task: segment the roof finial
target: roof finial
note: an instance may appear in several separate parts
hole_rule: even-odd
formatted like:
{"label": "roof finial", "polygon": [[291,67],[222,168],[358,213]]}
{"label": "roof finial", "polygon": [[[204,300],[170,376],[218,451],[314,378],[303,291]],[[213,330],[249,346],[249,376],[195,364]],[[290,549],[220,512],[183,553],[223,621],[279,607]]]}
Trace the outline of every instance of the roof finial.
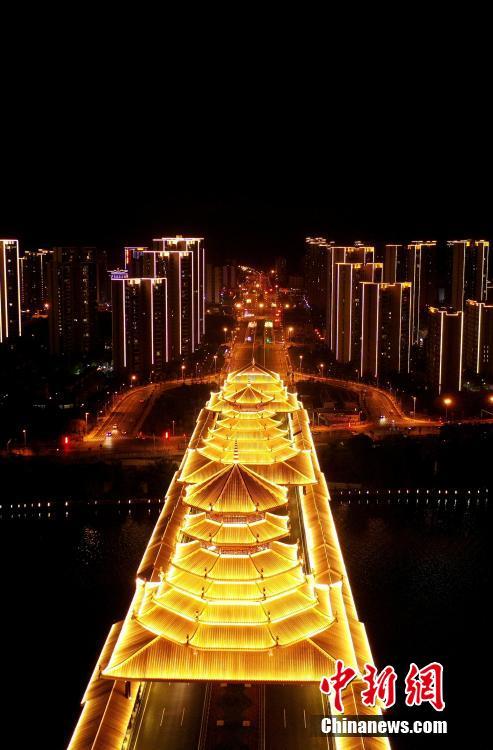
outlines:
{"label": "roof finial", "polygon": [[236,438],[234,443],[233,460],[236,462],[240,461],[239,460],[239,454],[238,445],[238,441]]}

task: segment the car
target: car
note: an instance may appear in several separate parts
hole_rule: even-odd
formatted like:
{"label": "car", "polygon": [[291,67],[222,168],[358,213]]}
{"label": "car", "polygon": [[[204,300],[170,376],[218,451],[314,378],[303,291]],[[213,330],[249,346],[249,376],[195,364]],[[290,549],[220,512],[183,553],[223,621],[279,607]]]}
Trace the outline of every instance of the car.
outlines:
{"label": "car", "polygon": [[111,431],[107,431],[106,433],[106,437],[112,437],[112,433]]}
{"label": "car", "polygon": [[118,429],[117,424],[113,424],[113,430],[117,430]]}

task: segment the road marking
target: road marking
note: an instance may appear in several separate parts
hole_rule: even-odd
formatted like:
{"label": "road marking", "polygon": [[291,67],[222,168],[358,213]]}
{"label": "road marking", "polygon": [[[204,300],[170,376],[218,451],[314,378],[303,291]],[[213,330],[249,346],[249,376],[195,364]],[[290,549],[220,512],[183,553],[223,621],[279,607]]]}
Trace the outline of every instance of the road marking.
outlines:
{"label": "road marking", "polygon": [[287,726],[286,719],[286,710],[284,706],[283,708],[283,716],[284,728],[288,727]]}
{"label": "road marking", "polygon": [[[327,733],[325,736],[327,747],[330,750],[332,746],[332,738],[329,744],[329,736]],[[321,700],[322,704],[323,714],[324,716],[328,715],[326,713],[323,695],[321,692]]]}
{"label": "road marking", "polygon": [[163,722],[164,716],[164,714],[166,709],[164,706],[162,712],[161,716],[160,725],[161,727]]}
{"label": "road marking", "polygon": [[185,707],[183,707],[183,709],[181,719],[180,726],[184,725],[183,724],[184,717],[185,711]]}
{"label": "road marking", "polygon": [[133,743],[133,747],[135,748],[136,747],[139,735],[142,725],[145,712],[149,698],[152,689],[152,685],[151,683],[143,707],[141,706],[142,711],[141,711],[139,727]]}

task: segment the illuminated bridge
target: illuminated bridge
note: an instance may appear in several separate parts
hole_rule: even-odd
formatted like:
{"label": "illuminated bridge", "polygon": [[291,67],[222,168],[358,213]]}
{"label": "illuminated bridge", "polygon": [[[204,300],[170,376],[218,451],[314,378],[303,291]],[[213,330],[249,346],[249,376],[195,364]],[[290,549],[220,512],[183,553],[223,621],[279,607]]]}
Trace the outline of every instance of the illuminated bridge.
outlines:
{"label": "illuminated bridge", "polygon": [[[259,686],[257,747],[298,746],[301,738],[305,747],[365,748],[369,749],[390,747],[386,739],[340,739],[314,738],[309,732],[306,712],[322,714],[335,711],[318,690],[321,676],[333,674],[336,658],[361,673],[372,658],[363,624],[359,621],[331,513],[327,485],[318,463],[307,415],[295,393],[290,393],[277,373],[251,362],[229,374],[219,392],[213,393],[199,417],[186,452],[166,494],[165,503],[137,573],[135,592],[125,619],[113,625],[85,693],[81,715],[68,750],[96,748],[212,747],[207,738],[212,686],[227,683]],[[360,704],[361,682],[355,681],[343,693],[346,714],[379,713]],[[299,706],[300,727],[290,732],[289,725]],[[279,710],[279,728],[275,723],[276,705]],[[304,709],[303,687],[309,691]]]}

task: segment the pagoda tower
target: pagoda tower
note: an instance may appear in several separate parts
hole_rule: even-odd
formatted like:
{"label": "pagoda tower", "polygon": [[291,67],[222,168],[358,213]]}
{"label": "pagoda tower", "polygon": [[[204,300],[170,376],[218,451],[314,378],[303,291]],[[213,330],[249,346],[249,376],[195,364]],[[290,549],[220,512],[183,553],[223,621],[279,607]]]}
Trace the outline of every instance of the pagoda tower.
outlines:
{"label": "pagoda tower", "polygon": [[[316,455],[307,414],[295,393],[289,392],[279,375],[253,363],[228,375],[222,388],[213,394],[201,412],[185,454],[167,492],[165,503],[138,571],[135,593],[125,620],[114,625],[87,693],[104,681],[115,686],[147,680],[273,682],[319,682],[322,676],[334,673],[336,658],[362,674],[365,664],[373,662],[363,623],[359,621],[330,509],[328,489]],[[347,714],[376,713],[380,710],[363,708],[360,700],[361,680],[354,680],[345,697]],[[366,741],[365,747],[389,747],[385,740]]]}

